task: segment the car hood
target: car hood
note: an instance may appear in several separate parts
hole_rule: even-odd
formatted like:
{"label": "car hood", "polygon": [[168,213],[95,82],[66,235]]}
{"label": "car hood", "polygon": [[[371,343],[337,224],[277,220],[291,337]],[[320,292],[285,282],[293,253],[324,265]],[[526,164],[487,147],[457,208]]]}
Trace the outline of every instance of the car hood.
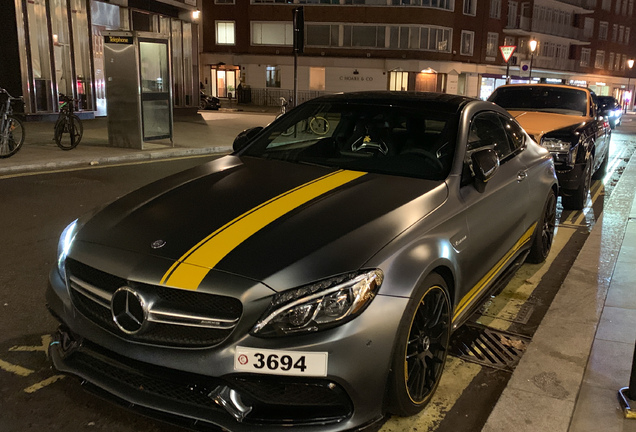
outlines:
{"label": "car hood", "polygon": [[544,112],[522,111],[508,111],[514,117],[527,132],[534,137],[537,142],[540,142],[541,137],[548,132],[584,123],[590,118],[574,115],[568,115]]}
{"label": "car hood", "polygon": [[275,290],[285,289],[337,274],[360,269],[378,251],[407,228],[442,204],[449,194],[443,182],[342,170],[247,157],[227,156],[148,185],[108,205],[87,221],[76,236],[75,242],[85,255],[106,254],[110,261],[118,259],[115,251],[121,250],[121,260],[130,260],[130,255],[152,257],[152,269],[144,269],[144,282],[195,290],[214,278],[213,272],[223,272],[262,282]]}

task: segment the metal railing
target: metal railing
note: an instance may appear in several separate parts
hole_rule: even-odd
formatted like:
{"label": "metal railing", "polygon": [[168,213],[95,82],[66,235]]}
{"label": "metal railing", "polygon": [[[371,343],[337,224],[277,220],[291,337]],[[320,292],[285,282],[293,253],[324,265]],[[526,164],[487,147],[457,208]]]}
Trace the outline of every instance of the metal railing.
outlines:
{"label": "metal railing", "polygon": [[260,88],[250,88],[251,98],[251,103],[255,105],[266,106],[280,106],[281,102],[281,97],[285,98],[288,101],[290,101],[291,106],[294,106],[314,98],[329,93],[322,91],[316,91],[310,90],[298,91],[298,100],[296,104],[292,103],[294,94],[293,90],[284,89]]}

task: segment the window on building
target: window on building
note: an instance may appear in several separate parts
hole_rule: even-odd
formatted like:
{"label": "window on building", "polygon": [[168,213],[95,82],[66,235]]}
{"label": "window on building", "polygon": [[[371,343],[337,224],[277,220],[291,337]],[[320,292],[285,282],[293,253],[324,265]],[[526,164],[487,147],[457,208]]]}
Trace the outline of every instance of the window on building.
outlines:
{"label": "window on building", "polygon": [[280,79],[280,70],[278,66],[266,66],[266,87],[271,88],[280,88],[281,84]]}
{"label": "window on building", "polygon": [[325,67],[309,67],[309,89],[316,91],[325,91]]}
{"label": "window on building", "polygon": [[581,50],[580,65],[582,67],[588,67],[590,64],[591,49],[589,48],[582,48]]}
{"label": "window on building", "polygon": [[627,55],[623,54],[622,57],[622,61],[620,63],[620,70],[623,71],[625,70],[627,61]]}
{"label": "window on building", "polygon": [[486,55],[492,57],[496,57],[497,55],[498,43],[498,33],[496,33],[488,32],[487,38]]}
{"label": "window on building", "polygon": [[618,33],[618,24],[613,24],[612,27],[612,42],[616,42],[617,41]]}
{"label": "window on building", "polygon": [[235,45],[235,21],[216,21],[216,43],[220,45]]}
{"label": "window on building", "polygon": [[586,17],[584,21],[584,29],[583,34],[584,32],[584,37],[589,38],[593,37],[594,23],[594,19],[592,18]]}
{"label": "window on building", "polygon": [[608,70],[612,71],[614,68],[615,57],[615,53],[611,52],[610,51],[608,62]]}
{"label": "window on building", "polygon": [[618,43],[624,43],[624,31],[625,29],[623,25],[619,26],[618,41]]}
{"label": "window on building", "polygon": [[601,6],[603,10],[610,11],[611,9],[611,0],[602,0],[602,6]]}
{"label": "window on building", "polygon": [[633,16],[634,0],[629,0],[628,5],[628,16]]}
{"label": "window on building", "polygon": [[517,28],[517,11],[518,3],[515,1],[511,1],[509,2],[508,3],[508,15],[507,24],[508,28]]}
{"label": "window on building", "polygon": [[408,72],[400,71],[391,71],[389,77],[389,91],[408,91]]}
{"label": "window on building", "polygon": [[619,71],[621,70],[621,55],[617,53],[615,58],[614,69],[614,70]]}
{"label": "window on building", "polygon": [[474,37],[475,33],[472,31],[468,31],[462,30],[461,35],[461,45],[460,54],[464,55],[473,56],[473,49]]}
{"label": "window on building", "polygon": [[451,46],[451,29],[447,28],[429,27],[422,27],[421,31],[420,48],[426,50],[444,52],[450,52]]}
{"label": "window on building", "polygon": [[598,39],[601,40],[607,40],[608,34],[608,22],[601,21],[599,24],[599,30]]}
{"label": "window on building", "polygon": [[490,10],[489,14],[490,18],[500,19],[501,17],[501,0],[490,0]]}
{"label": "window on building", "polygon": [[616,0],[615,7],[615,14],[620,14],[621,6],[621,0]]}
{"label": "window on building", "polygon": [[476,14],[477,0],[464,0],[464,2],[463,13],[466,15],[475,16]]}
{"label": "window on building", "polygon": [[596,53],[594,67],[598,69],[603,69],[604,67],[605,56],[605,52],[601,50],[597,50]]}
{"label": "window on building", "polygon": [[293,24],[290,22],[266,22],[252,21],[252,45],[293,46]]}
{"label": "window on building", "polygon": [[507,46],[511,46],[515,45],[515,38],[511,36],[506,36],[504,39],[504,43],[503,45]]}
{"label": "window on building", "polygon": [[627,15],[628,11],[628,2],[627,0],[623,0],[622,7],[622,15],[625,16]]}
{"label": "window on building", "polygon": [[630,28],[628,27],[625,28],[624,39],[624,43],[628,45],[629,45],[630,41]]}

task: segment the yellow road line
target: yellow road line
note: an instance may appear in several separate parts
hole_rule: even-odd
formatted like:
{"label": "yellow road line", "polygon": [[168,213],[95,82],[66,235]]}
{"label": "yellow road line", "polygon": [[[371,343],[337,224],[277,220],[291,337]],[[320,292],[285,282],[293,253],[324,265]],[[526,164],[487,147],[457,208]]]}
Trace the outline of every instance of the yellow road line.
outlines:
{"label": "yellow road line", "polygon": [[541,264],[525,264],[518,270],[513,278],[507,285],[500,294],[496,296],[487,308],[486,312],[476,321],[480,324],[500,330],[508,330],[512,323],[505,318],[512,319],[516,318],[521,308],[528,300],[542,279],[577,229],[571,228],[559,227],[557,235],[555,237],[551,251],[545,262]]}
{"label": "yellow road line", "polygon": [[35,371],[16,365],[12,364],[2,360],[0,360],[0,369],[1,369],[19,376],[25,377],[31,375]]}
{"label": "yellow road line", "polygon": [[24,392],[30,394],[35,392],[47,386],[64,378],[66,377],[63,375],[55,375],[51,377],[37,383],[24,389]]}
{"label": "yellow road line", "polygon": [[203,279],[211,269],[240,244],[269,224],[306,203],[334,189],[352,181],[366,174],[362,172],[340,170],[302,185],[273,198],[258,206],[244,213],[215,231],[199,242],[170,267],[161,280],[161,284],[187,289],[196,290]]}
{"label": "yellow road line", "polygon": [[482,369],[480,365],[464,361],[458,358],[448,356],[446,364],[438,388],[430,402],[421,413],[411,417],[392,417],[382,427],[379,432],[401,432],[424,431],[435,430],[462,394],[472,381]]}

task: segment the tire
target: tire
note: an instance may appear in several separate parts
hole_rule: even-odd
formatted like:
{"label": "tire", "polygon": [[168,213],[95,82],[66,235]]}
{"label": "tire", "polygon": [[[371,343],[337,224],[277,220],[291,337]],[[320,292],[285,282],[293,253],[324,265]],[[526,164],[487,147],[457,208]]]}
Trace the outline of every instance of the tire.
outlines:
{"label": "tire", "polygon": [[70,150],[75,148],[80,143],[83,133],[83,126],[80,119],[76,115],[72,115],[69,117],[65,117],[56,123],[54,136],[57,146],[64,150]]}
{"label": "tire", "polygon": [[421,411],[431,399],[439,383],[447,356],[451,324],[451,309],[445,281],[439,274],[431,274],[425,280],[407,307],[398,329],[396,345],[394,351],[391,370],[389,375],[387,407],[390,412],[399,416],[411,416]]}
{"label": "tire", "polygon": [[23,145],[25,138],[24,126],[21,121],[16,117],[9,115],[6,119],[6,130],[0,131],[0,158],[7,158],[17,153]]}
{"label": "tire", "polygon": [[202,100],[200,100],[199,107],[200,110],[205,110],[207,106],[207,105],[206,101]]}
{"label": "tire", "polygon": [[556,223],[556,204],[557,200],[554,191],[550,191],[544,207],[542,215],[538,222],[533,235],[530,251],[526,259],[527,262],[537,264],[545,261],[550,251],[554,239]]}
{"label": "tire", "polygon": [[591,182],[591,161],[588,160],[579,186],[571,195],[562,197],[562,203],[564,208],[570,210],[582,210],[586,204]]}

